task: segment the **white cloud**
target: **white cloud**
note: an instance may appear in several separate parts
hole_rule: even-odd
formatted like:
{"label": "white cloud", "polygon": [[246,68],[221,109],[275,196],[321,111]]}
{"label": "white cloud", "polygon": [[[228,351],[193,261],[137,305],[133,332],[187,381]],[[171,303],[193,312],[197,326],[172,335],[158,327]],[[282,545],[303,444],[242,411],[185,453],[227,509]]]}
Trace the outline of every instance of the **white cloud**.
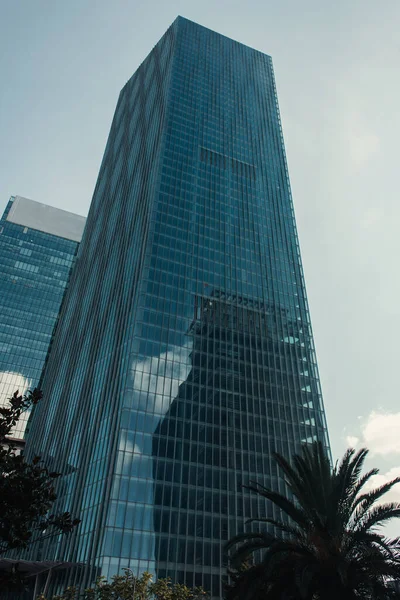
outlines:
{"label": "white cloud", "polygon": [[338,96],[338,111],[336,114],[336,125],[341,136],[345,151],[344,155],[349,162],[350,166],[357,171],[367,165],[380,152],[382,144],[380,137],[381,131],[371,117],[371,110],[369,106],[363,102],[359,87],[352,85],[346,77],[337,88]]}
{"label": "white cloud", "polygon": [[377,207],[369,207],[361,217],[360,224],[363,229],[369,229],[375,227],[381,223],[383,215],[381,209]]}
{"label": "white cloud", "polygon": [[359,442],[359,438],[355,436],[347,436],[346,439],[346,441],[349,447],[353,447],[354,448]]}
{"label": "white cloud", "polygon": [[[385,484],[395,478],[400,476],[400,467],[393,467],[385,473],[376,475],[371,478],[366,486],[366,490],[375,488]],[[391,490],[382,497],[381,503],[394,502],[400,503],[400,484],[396,484]]]}
{"label": "white cloud", "polygon": [[362,444],[366,446],[371,452],[371,454],[385,455],[396,454],[400,454],[400,412],[396,413],[387,413],[372,411],[365,422],[361,425],[362,439]]}
{"label": "white cloud", "polygon": [[[387,461],[391,459],[398,463],[398,455],[400,452],[400,413],[389,413],[372,411],[369,415],[366,420],[360,420],[360,427],[361,431],[359,437],[350,435],[346,437],[346,442],[350,447],[361,446],[366,447],[374,458],[373,462],[368,464],[368,468],[379,466],[375,462],[378,456],[382,457],[379,461],[385,470],[372,477],[365,486],[364,491],[366,492],[381,486],[397,477],[400,477],[400,466],[393,466],[388,468]],[[378,504],[383,504],[389,502],[400,503],[400,484],[396,484],[391,490],[382,497]],[[396,537],[398,534],[398,527],[397,520],[394,520],[384,526],[384,533],[390,537]],[[367,463],[371,460],[368,457]]]}
{"label": "white cloud", "polygon": [[[346,441],[349,446],[353,447],[357,445],[365,447],[370,451],[370,457],[374,457],[373,462],[368,465],[368,468],[379,466],[375,461],[378,460],[385,469],[383,473],[380,473],[372,477],[365,486],[365,491],[381,486],[395,478],[400,476],[400,466],[396,465],[400,451],[400,412],[396,413],[392,413],[380,411],[372,411],[365,420],[360,419],[360,433],[359,437],[348,435]],[[400,484],[397,484],[386,494],[382,498],[380,503],[392,502],[396,502],[400,503]],[[385,526],[385,532],[391,535],[398,535],[398,531],[394,529],[395,524],[391,524],[388,530]],[[395,465],[388,468],[388,462]],[[380,460],[376,457],[382,457]],[[366,462],[370,461],[369,457]]]}
{"label": "white cloud", "polygon": [[355,166],[360,167],[370,160],[370,158],[378,152],[380,143],[379,142],[379,138],[374,134],[367,131],[354,131],[349,134],[347,139],[349,150],[350,158]]}

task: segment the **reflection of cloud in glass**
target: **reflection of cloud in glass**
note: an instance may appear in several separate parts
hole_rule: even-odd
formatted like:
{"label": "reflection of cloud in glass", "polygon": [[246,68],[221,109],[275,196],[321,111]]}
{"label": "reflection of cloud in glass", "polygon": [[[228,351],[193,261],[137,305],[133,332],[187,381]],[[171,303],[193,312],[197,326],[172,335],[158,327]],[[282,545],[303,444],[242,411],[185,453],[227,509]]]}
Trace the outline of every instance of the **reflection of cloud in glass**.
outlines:
{"label": "reflection of cloud in glass", "polygon": [[188,342],[183,346],[173,346],[171,350],[156,356],[134,360],[131,369],[129,388],[132,389],[128,392],[130,408],[146,411],[149,415],[154,413],[159,418],[154,419],[154,431],[159,421],[167,412],[173,399],[177,396],[179,387],[186,379],[192,367],[190,356],[192,343]]}
{"label": "reflection of cloud in glass", "polygon": [[125,451],[131,453],[140,454],[141,451],[138,445],[136,444],[132,444],[132,443],[128,438],[124,447]]}
{"label": "reflection of cloud in glass", "polygon": [[[32,385],[32,380],[23,376],[23,375],[17,372],[0,372],[0,405],[4,406],[8,403],[8,399],[18,390],[20,394],[24,394]],[[14,435],[18,437],[22,437],[29,417],[29,412],[27,412],[22,415],[13,431]]]}
{"label": "reflection of cloud in glass", "polygon": [[28,390],[31,385],[31,379],[26,378],[21,374],[17,372],[11,372],[0,372],[0,398],[6,398],[10,397],[14,392],[18,390],[22,394]]}
{"label": "reflection of cloud in glass", "polygon": [[[135,531],[136,544],[132,545],[130,567],[137,569],[136,560],[140,557],[148,560],[155,570],[155,557],[156,541],[154,529],[154,492],[152,442],[154,433],[178,394],[179,386],[187,379],[192,367],[190,355],[192,343],[188,341],[184,346],[172,346],[170,350],[157,356],[135,358],[132,362],[125,391],[123,407],[129,411],[122,411],[129,414],[125,432],[120,435],[117,471],[121,469],[126,478],[129,499],[125,524],[125,535],[132,535],[128,531]],[[113,497],[118,500],[121,493],[118,485],[113,493]],[[132,506],[132,516],[127,515]]]}

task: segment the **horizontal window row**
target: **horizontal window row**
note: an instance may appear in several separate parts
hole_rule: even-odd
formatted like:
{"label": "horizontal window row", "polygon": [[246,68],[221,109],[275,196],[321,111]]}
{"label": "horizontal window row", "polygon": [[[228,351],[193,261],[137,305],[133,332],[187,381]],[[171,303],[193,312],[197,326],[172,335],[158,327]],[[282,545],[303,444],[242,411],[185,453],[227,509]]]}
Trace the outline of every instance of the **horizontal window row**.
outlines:
{"label": "horizontal window row", "polygon": [[[219,519],[219,515],[227,517],[240,517],[247,518],[265,513],[265,510],[271,511],[268,515],[272,516],[272,508],[268,508],[261,511],[256,499],[236,493],[236,486],[225,492],[220,489],[209,491],[201,487],[197,488],[192,488],[182,485],[171,485],[155,482],[140,480],[132,480],[116,477],[111,498],[123,504],[127,500],[127,507],[134,507],[135,503],[146,504],[157,511],[160,507],[165,511],[180,510],[180,521],[183,525],[185,512],[195,511],[203,517],[209,514]],[[139,525],[139,515],[134,510],[130,512],[132,521],[129,520],[129,511],[124,518],[124,525],[127,530],[136,528],[141,529],[151,528],[151,520],[146,524],[144,515]],[[182,528],[181,532],[186,535],[194,535],[194,533]],[[151,519],[151,513],[147,510],[147,519]]]}

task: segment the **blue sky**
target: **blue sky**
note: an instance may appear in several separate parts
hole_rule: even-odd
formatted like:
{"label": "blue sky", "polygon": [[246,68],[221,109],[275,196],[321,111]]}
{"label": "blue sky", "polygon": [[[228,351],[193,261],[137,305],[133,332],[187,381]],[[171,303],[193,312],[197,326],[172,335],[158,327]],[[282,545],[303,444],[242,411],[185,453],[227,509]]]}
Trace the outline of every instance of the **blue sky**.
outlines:
{"label": "blue sky", "polygon": [[302,0],[254,1],[202,0],[137,2],[130,0],[3,0],[0,6],[0,212],[13,193],[86,215],[88,210],[119,91],[178,13],[273,56],[314,333],[334,456],[339,456],[349,441],[370,446],[371,462],[381,467],[383,476],[400,472],[400,411],[398,387],[400,323],[399,312],[400,281],[398,259],[400,254],[398,174],[400,121],[399,36],[400,2],[387,0],[380,4],[370,0]]}

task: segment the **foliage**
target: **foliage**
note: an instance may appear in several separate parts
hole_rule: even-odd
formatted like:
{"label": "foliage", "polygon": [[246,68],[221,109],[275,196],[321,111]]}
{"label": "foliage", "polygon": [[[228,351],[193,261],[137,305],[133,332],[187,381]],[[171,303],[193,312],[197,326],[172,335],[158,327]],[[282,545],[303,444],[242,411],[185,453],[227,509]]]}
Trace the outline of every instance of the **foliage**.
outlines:
{"label": "foliage", "polygon": [[26,548],[39,537],[42,540],[56,533],[69,533],[81,521],[72,518],[68,512],[60,514],[50,514],[51,509],[56,498],[54,482],[61,474],[49,471],[38,456],[34,457],[31,463],[27,463],[23,455],[19,453],[9,436],[22,413],[38,403],[42,397],[42,393],[36,389],[20,396],[18,391],[14,393],[7,406],[0,407],[0,555],[12,549],[22,549]]}
{"label": "foliage", "polygon": [[[52,600],[78,600],[78,598],[85,600],[203,600],[207,600],[207,593],[201,588],[190,589],[185,584],[172,584],[170,578],[162,579],[153,582],[151,573],[146,572],[139,578],[135,577],[130,569],[125,569],[125,575],[115,575],[109,583],[104,577],[98,578],[94,587],[86,589],[82,596],[77,588],[67,588],[63,594],[58,596],[53,596]],[[36,600],[46,600],[45,596],[41,595]]]}
{"label": "foliage", "polygon": [[[227,549],[231,553],[230,562],[233,582],[227,591],[227,600],[259,600],[263,599],[326,600],[386,599],[395,593],[388,582],[400,578],[400,539],[387,539],[378,529],[389,520],[400,516],[400,503],[376,504],[400,479],[395,479],[375,489],[369,489],[368,483],[379,470],[373,469],[362,476],[362,466],[369,451],[349,449],[333,469],[321,442],[302,447],[302,455],[295,455],[291,463],[276,453],[275,458],[284,475],[290,495],[285,496],[256,483],[247,486],[249,490],[271,502],[280,510],[281,518],[259,518],[250,520],[260,523],[265,531],[242,533],[228,542]],[[251,556],[252,566],[246,569],[241,567]],[[261,557],[257,563],[254,555]]]}

